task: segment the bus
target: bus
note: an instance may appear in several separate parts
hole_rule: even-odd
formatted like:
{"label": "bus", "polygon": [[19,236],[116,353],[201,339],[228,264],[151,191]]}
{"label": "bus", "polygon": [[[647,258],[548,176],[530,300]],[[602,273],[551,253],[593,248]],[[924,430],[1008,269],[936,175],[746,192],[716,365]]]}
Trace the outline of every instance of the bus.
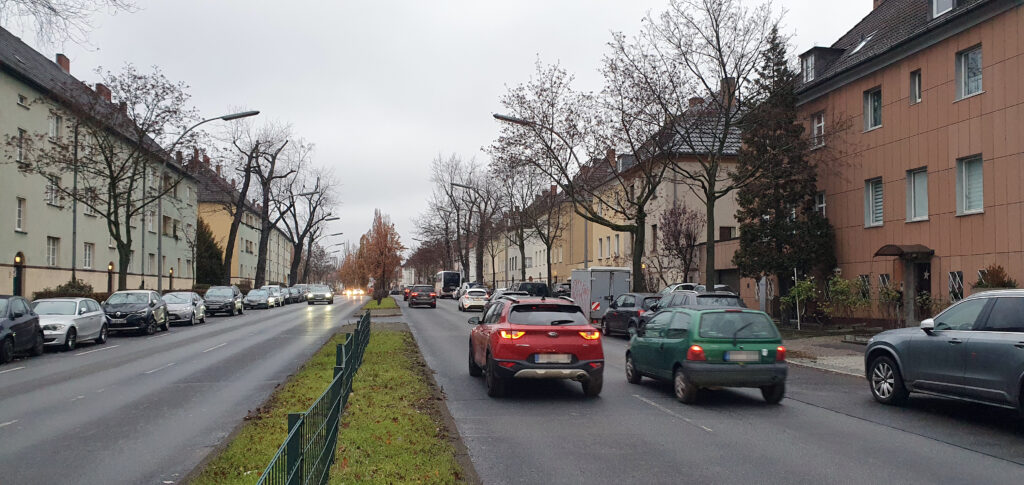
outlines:
{"label": "bus", "polygon": [[435,291],[437,294],[438,298],[454,298],[455,293],[461,285],[461,274],[456,271],[440,271],[435,275],[434,284]]}

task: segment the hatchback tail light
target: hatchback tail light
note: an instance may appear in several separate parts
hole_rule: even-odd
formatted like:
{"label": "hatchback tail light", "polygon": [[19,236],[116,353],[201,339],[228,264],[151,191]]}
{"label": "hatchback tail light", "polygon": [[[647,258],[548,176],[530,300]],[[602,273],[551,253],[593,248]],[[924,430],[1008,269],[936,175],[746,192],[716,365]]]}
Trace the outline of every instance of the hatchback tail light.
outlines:
{"label": "hatchback tail light", "polygon": [[411,297],[412,296],[414,297],[419,295],[419,293],[415,292],[411,293]]}
{"label": "hatchback tail light", "polygon": [[600,338],[600,331],[580,331],[579,333],[584,339],[589,340],[595,340]]}
{"label": "hatchback tail light", "polygon": [[638,316],[643,316],[645,312],[645,310],[641,309],[639,310],[638,311]]}
{"label": "hatchback tail light", "polygon": [[512,339],[510,340],[518,339],[524,336],[526,332],[520,331],[501,330],[500,333],[501,338],[506,339]]}
{"label": "hatchback tail light", "polygon": [[786,358],[786,348],[783,346],[778,346],[776,350],[776,362],[784,362]]}
{"label": "hatchback tail light", "polygon": [[704,350],[701,346],[697,345],[693,345],[687,350],[686,360],[693,361],[706,361],[706,358]]}

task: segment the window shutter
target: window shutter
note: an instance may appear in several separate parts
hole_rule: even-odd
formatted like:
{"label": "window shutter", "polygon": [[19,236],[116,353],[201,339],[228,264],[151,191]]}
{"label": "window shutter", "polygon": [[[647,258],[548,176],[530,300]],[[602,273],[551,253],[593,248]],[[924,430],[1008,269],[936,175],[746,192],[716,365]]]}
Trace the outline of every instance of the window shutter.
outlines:
{"label": "window shutter", "polygon": [[883,187],[881,181],[873,181],[871,185],[872,192],[871,196],[872,200],[871,222],[875,224],[879,224],[883,222]]}
{"label": "window shutter", "polygon": [[964,161],[965,195],[965,211],[973,211],[983,209],[983,180],[982,161],[979,159]]}

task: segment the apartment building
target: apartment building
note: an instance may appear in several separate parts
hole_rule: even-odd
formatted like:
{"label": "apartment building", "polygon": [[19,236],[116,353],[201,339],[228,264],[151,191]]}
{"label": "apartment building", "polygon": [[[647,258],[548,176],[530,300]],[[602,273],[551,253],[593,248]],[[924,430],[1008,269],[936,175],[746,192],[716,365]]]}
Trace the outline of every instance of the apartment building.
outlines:
{"label": "apartment building", "polygon": [[[1024,189],[1024,137],[1018,136],[1024,124],[1024,9],[1018,0],[874,0],[872,11],[829,47],[815,47],[800,56],[803,80],[799,107],[820,150],[819,167],[820,208],[835,226],[838,263],[844,277],[866,281],[874,299],[880,286],[890,285],[903,291],[903,312],[908,322],[916,322],[931,311],[919,304],[929,299],[947,304],[968,296],[988,265],[1001,264],[1013,278],[1024,279]],[[879,315],[876,304],[870,314]]]}
{"label": "apartment building", "polygon": [[[0,293],[31,296],[33,292],[67,283],[72,275],[92,285],[96,292],[106,291],[109,285],[116,289],[119,258],[105,220],[95,209],[64,196],[77,180],[74,173],[60,173],[49,179],[26,168],[43,161],[35,158],[45,156],[47,146],[72,145],[74,127],[79,125],[71,113],[82,112],[76,104],[81,99],[107,112],[115,112],[117,106],[110,104],[110,90],[99,84],[94,91],[71,75],[70,60],[59,53],[52,62],[6,30],[0,29],[0,132],[4,137],[0,162],[0,225],[5,226],[0,232]],[[156,204],[121,229],[133,234],[132,256],[128,269],[128,288],[191,287],[194,269],[192,245],[197,207],[195,180],[183,172],[174,160],[161,160],[155,154],[144,185],[139,183],[139,190],[152,190],[168,180],[177,180],[174,190],[163,197],[162,218],[158,217]],[[111,139],[128,144],[123,127],[105,118],[91,124],[106,127]],[[84,157],[88,157],[89,138],[83,134],[78,140]],[[157,275],[162,262],[163,275]]]}

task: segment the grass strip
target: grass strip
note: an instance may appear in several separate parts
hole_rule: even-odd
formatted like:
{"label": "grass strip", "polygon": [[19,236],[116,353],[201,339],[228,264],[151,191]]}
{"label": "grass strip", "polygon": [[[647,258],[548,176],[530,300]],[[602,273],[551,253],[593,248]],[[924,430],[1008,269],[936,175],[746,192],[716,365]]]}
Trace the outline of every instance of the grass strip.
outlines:
{"label": "grass strip", "polygon": [[331,484],[462,483],[463,474],[455,458],[455,450],[442,423],[439,400],[429,385],[428,371],[410,333],[406,331],[375,331],[365,354],[363,364],[356,377],[341,431],[336,463],[332,469]]}
{"label": "grass strip", "polygon": [[398,308],[397,302],[391,297],[389,296],[382,299],[378,306],[376,299],[372,299],[367,303],[363,306],[363,310],[375,310],[394,309]]}

